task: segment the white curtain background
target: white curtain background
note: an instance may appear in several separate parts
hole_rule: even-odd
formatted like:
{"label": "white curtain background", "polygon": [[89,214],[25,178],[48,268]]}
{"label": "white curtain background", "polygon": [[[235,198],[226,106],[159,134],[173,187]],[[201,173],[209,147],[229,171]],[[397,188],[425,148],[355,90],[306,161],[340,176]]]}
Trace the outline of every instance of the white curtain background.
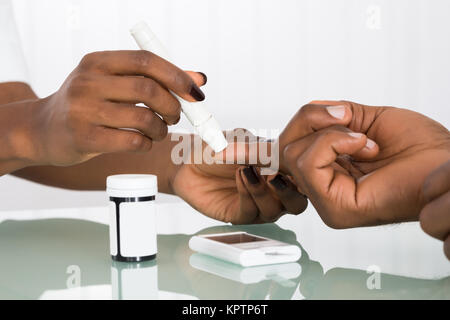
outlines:
{"label": "white curtain background", "polygon": [[[184,69],[205,72],[208,77],[208,83],[204,90],[207,96],[207,103],[224,128],[282,129],[299,107],[313,99],[345,99],[373,105],[390,105],[407,108],[426,114],[449,127],[450,121],[450,0],[186,0],[97,0],[93,1],[61,0],[14,0],[13,4],[32,86],[41,97],[54,93],[86,53],[102,50],[135,49],[135,45],[128,32],[131,26],[142,19],[147,21],[167,46],[175,62]],[[101,192],[74,192],[45,187],[11,177],[0,177],[1,210],[104,205],[107,197]],[[173,131],[190,129],[187,121],[183,120]]]}

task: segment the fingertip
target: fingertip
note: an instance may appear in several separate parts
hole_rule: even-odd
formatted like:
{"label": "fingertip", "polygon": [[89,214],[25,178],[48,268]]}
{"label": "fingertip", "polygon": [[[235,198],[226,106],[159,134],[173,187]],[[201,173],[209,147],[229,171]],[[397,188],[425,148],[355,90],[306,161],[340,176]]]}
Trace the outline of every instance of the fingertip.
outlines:
{"label": "fingertip", "polygon": [[378,155],[379,151],[379,147],[376,143],[376,142],[368,138],[366,138],[366,143],[364,147],[359,151],[352,155],[353,158],[357,160],[359,159],[362,160],[366,160],[371,159]]}
{"label": "fingertip", "polygon": [[202,72],[190,71],[186,71],[186,72],[191,78],[195,83],[196,85],[200,87],[205,85],[207,82],[207,78],[206,74]]}
{"label": "fingertip", "polygon": [[377,148],[378,147],[376,143],[376,142],[369,138],[367,138],[365,149],[366,148],[370,150],[373,150]]}
{"label": "fingertip", "polygon": [[343,104],[345,108],[345,115],[343,120],[345,124],[349,124],[352,120],[353,116],[353,112],[351,107],[349,105]]}
{"label": "fingertip", "polygon": [[380,149],[377,143],[373,140],[369,138],[367,138],[365,148],[364,146],[364,150],[368,152],[368,155],[372,157],[377,155],[378,154]]}
{"label": "fingertip", "polygon": [[152,140],[139,133],[133,133],[130,137],[129,149],[131,149],[128,151],[133,151],[139,153],[144,153],[150,151],[153,145]]}
{"label": "fingertip", "polygon": [[[325,106],[332,117],[339,120],[343,120],[345,123],[349,123],[351,121],[353,114],[352,109],[349,104],[345,101],[322,100],[314,100],[309,103],[309,104],[314,105]],[[330,112],[330,111],[335,111],[331,113]]]}
{"label": "fingertip", "polygon": [[175,125],[179,123],[181,119],[181,115],[179,115],[176,119],[176,121],[175,119],[171,125]]}
{"label": "fingertip", "polygon": [[198,74],[200,74],[202,76],[203,80],[202,84],[199,85],[202,86],[206,85],[206,84],[208,80],[208,79],[205,73],[201,72],[198,72]]}
{"label": "fingertip", "polygon": [[350,154],[356,159],[368,159],[372,158],[378,154],[378,147],[374,141],[368,138],[365,134],[357,132],[350,132],[346,133],[353,138],[352,141],[354,151]]}
{"label": "fingertip", "polygon": [[197,84],[193,84],[189,93],[191,97],[195,100],[199,102],[200,101],[204,101],[205,99],[205,95],[201,89],[199,88]]}
{"label": "fingertip", "polygon": [[367,138],[363,133],[355,132],[348,132],[347,134],[353,138],[359,140],[365,139],[364,140],[367,144]]}
{"label": "fingertip", "polygon": [[267,152],[267,157],[270,158],[272,153],[271,148],[270,149],[271,144],[263,142],[249,142],[239,141],[237,142],[229,140],[228,146],[223,150],[219,152],[214,154],[213,159],[216,161],[224,162],[228,164],[251,165],[255,165],[265,167],[269,165],[266,163],[262,163],[259,150],[264,147],[266,148]]}
{"label": "fingertip", "polygon": [[239,163],[236,158],[236,147],[235,143],[231,142],[232,143],[228,143],[227,147],[223,150],[214,154],[213,158],[216,162],[217,163],[230,163],[228,162],[235,163]]}
{"label": "fingertip", "polygon": [[334,120],[338,120],[344,124],[346,124],[350,122],[352,118],[352,112],[350,107],[344,104],[340,104],[342,105],[330,105],[326,107],[326,109],[328,113]]}

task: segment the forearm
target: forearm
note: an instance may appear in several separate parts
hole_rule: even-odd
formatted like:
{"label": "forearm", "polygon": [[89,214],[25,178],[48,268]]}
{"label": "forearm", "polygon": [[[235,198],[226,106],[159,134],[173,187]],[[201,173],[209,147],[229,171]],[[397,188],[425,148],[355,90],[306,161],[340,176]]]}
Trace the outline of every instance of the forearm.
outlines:
{"label": "forearm", "polygon": [[27,166],[33,165],[32,152],[33,147],[31,134],[30,119],[35,108],[34,101],[38,98],[28,84],[21,82],[8,82],[6,83],[0,83],[0,176]]}
{"label": "forearm", "polygon": [[[149,153],[135,153],[105,154],[78,165],[66,167],[43,166],[23,155],[31,153],[25,151],[33,146],[33,139],[31,134],[25,134],[21,128],[30,129],[31,124],[25,123],[30,117],[27,111],[30,107],[32,100],[36,100],[37,96],[27,84],[18,82],[0,83],[0,114],[1,128],[0,175],[11,173],[19,177],[40,183],[63,188],[83,190],[101,190],[105,188],[106,177],[113,174],[128,173],[146,173],[158,175],[158,186],[160,191],[166,193],[172,193],[171,180],[178,167],[171,160],[171,150],[176,141],[171,141],[170,134],[162,142],[155,142]],[[18,137],[24,138],[19,141]]]}
{"label": "forearm", "polygon": [[104,190],[107,176],[115,174],[153,174],[158,176],[158,185],[159,191],[164,193],[173,194],[171,182],[178,169],[171,159],[172,148],[178,141],[171,141],[170,133],[163,141],[158,142],[154,142],[152,149],[146,153],[121,153],[101,155],[83,163],[68,167],[40,166],[28,167],[12,173],[16,176],[44,184],[63,188],[79,190]]}

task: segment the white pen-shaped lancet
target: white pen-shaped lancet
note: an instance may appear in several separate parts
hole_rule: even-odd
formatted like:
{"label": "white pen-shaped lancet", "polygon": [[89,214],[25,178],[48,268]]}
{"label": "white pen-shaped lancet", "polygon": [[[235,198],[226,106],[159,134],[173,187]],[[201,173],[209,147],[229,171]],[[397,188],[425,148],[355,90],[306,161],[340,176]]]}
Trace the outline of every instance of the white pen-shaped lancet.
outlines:
{"label": "white pen-shaped lancet", "polygon": [[[228,144],[218,122],[208,110],[203,102],[190,102],[183,99],[174,93],[171,93],[179,100],[183,112],[194,127],[202,139],[204,141],[216,152],[220,152],[226,148]],[[130,30],[131,34],[141,49],[149,51],[169,61],[171,61],[168,53],[166,49],[150,28],[145,22],[139,22]]]}

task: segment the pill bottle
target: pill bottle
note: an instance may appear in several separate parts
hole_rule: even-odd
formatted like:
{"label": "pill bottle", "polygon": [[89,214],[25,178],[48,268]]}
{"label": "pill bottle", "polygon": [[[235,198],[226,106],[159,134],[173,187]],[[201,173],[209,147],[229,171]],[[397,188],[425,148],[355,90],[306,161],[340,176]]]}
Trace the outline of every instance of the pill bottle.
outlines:
{"label": "pill bottle", "polygon": [[110,224],[109,230],[110,240],[110,251],[112,259],[116,261],[131,262],[140,262],[155,259],[157,254],[156,217],[155,199],[157,192],[157,177],[153,175],[143,174],[121,174],[107,177],[107,195],[109,196]]}

